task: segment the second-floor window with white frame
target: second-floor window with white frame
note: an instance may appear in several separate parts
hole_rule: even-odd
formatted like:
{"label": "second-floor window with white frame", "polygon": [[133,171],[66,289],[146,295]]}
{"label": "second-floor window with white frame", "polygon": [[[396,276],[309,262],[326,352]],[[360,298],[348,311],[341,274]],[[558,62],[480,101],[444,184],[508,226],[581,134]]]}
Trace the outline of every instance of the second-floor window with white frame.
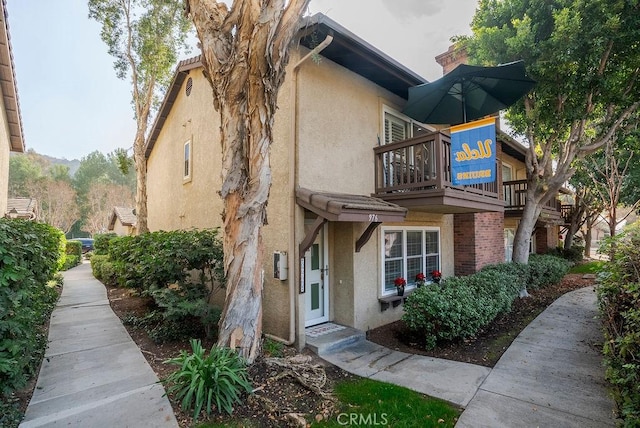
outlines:
{"label": "second-floor window with white frame", "polygon": [[384,111],[384,140],[383,144],[388,144],[412,138],[429,132],[425,125],[423,125],[385,106]]}
{"label": "second-floor window with white frame", "polygon": [[192,153],[191,140],[189,140],[184,143],[184,147],[183,180],[187,181],[191,180],[192,170]]}
{"label": "second-floor window with white frame", "polygon": [[418,273],[424,273],[427,279],[431,279],[431,271],[440,270],[440,229],[436,227],[390,227],[382,229],[382,257],[383,261],[382,284],[382,294],[388,294],[395,291],[394,280],[399,277],[405,278],[409,287],[415,286],[415,278]]}

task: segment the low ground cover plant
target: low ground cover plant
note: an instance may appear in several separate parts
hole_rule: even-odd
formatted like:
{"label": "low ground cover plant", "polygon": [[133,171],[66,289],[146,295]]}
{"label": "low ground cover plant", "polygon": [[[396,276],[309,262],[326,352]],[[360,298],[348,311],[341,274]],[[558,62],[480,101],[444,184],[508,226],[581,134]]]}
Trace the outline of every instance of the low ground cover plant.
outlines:
{"label": "low ground cover plant", "polygon": [[502,313],[509,312],[512,304],[524,286],[530,289],[542,287],[559,281],[568,271],[569,263],[560,258],[548,255],[542,256],[532,255],[529,264],[504,263],[487,266],[475,274],[462,277],[449,277],[441,283],[416,289],[407,299],[404,308],[403,320],[412,333],[423,335],[427,349],[433,349],[439,341],[445,340],[450,341],[472,337]]}
{"label": "low ground cover plant", "polygon": [[608,381],[624,427],[640,427],[640,224],[637,223],[609,241],[607,253],[613,254],[612,260],[605,264],[598,289],[598,303],[604,327],[605,340],[603,350],[606,371],[605,376]]}
{"label": "low ground cover plant", "polygon": [[62,267],[64,258],[64,236],[62,232],[46,224],[22,220],[12,220],[1,218],[0,223],[0,426],[7,427],[17,426],[21,416],[15,405],[13,395],[15,391],[24,387],[29,379],[35,375],[46,347],[46,340],[44,327],[54,307],[59,294],[56,285],[60,281],[55,279],[54,274]]}

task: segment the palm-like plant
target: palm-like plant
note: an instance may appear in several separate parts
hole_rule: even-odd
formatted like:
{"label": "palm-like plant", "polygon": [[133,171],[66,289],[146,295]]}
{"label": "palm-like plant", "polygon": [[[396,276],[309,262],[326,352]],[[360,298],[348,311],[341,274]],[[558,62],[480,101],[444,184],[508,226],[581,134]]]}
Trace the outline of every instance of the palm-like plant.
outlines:
{"label": "palm-like plant", "polygon": [[167,360],[165,364],[174,364],[181,367],[169,375],[163,382],[170,384],[167,393],[175,393],[177,399],[181,401],[181,406],[184,411],[193,408],[195,420],[204,407],[207,414],[211,414],[213,404],[219,412],[223,410],[230,414],[233,410],[233,404],[241,402],[242,391],[249,393],[253,390],[249,380],[244,359],[234,350],[214,345],[207,356],[199,340],[191,339],[192,353],[182,350],[178,357]]}

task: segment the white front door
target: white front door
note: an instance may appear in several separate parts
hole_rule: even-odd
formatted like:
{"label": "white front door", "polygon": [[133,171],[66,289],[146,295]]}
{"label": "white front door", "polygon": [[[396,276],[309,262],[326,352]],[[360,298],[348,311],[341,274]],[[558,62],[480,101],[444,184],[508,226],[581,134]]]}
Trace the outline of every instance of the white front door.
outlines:
{"label": "white front door", "polygon": [[305,327],[307,327],[329,321],[328,301],[329,303],[328,283],[328,269],[326,247],[325,243],[327,234],[325,225],[318,235],[315,241],[305,254]]}

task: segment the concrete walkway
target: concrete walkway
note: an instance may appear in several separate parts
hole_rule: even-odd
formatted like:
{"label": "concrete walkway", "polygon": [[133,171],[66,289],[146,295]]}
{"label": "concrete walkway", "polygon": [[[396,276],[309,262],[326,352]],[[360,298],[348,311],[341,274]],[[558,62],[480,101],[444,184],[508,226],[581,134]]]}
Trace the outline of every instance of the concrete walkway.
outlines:
{"label": "concrete walkway", "polygon": [[35,390],[20,428],[63,426],[101,428],[126,427],[178,427],[172,408],[157,377],[109,305],[104,285],[92,277],[90,265],[85,263],[64,273],[65,280],[62,295],[51,317],[48,348],[40,370]]}
{"label": "concrete walkway", "polygon": [[422,393],[445,400],[465,408],[456,427],[598,427],[615,426],[613,415],[614,404],[607,393],[599,348],[603,340],[600,323],[597,319],[596,296],[592,286],[565,294],[543,312],[518,336],[493,369],[475,365],[393,351],[353,335],[353,329],[346,328],[327,335],[307,339],[307,345],[325,360],[357,375],[404,386]]}
{"label": "concrete walkway", "polygon": [[592,286],[565,294],[555,302],[522,331],[495,366],[467,407],[456,426],[461,427],[574,427],[578,428],[616,426],[613,414],[614,404],[607,392],[600,348],[603,341],[600,322],[597,318],[596,293]]}

